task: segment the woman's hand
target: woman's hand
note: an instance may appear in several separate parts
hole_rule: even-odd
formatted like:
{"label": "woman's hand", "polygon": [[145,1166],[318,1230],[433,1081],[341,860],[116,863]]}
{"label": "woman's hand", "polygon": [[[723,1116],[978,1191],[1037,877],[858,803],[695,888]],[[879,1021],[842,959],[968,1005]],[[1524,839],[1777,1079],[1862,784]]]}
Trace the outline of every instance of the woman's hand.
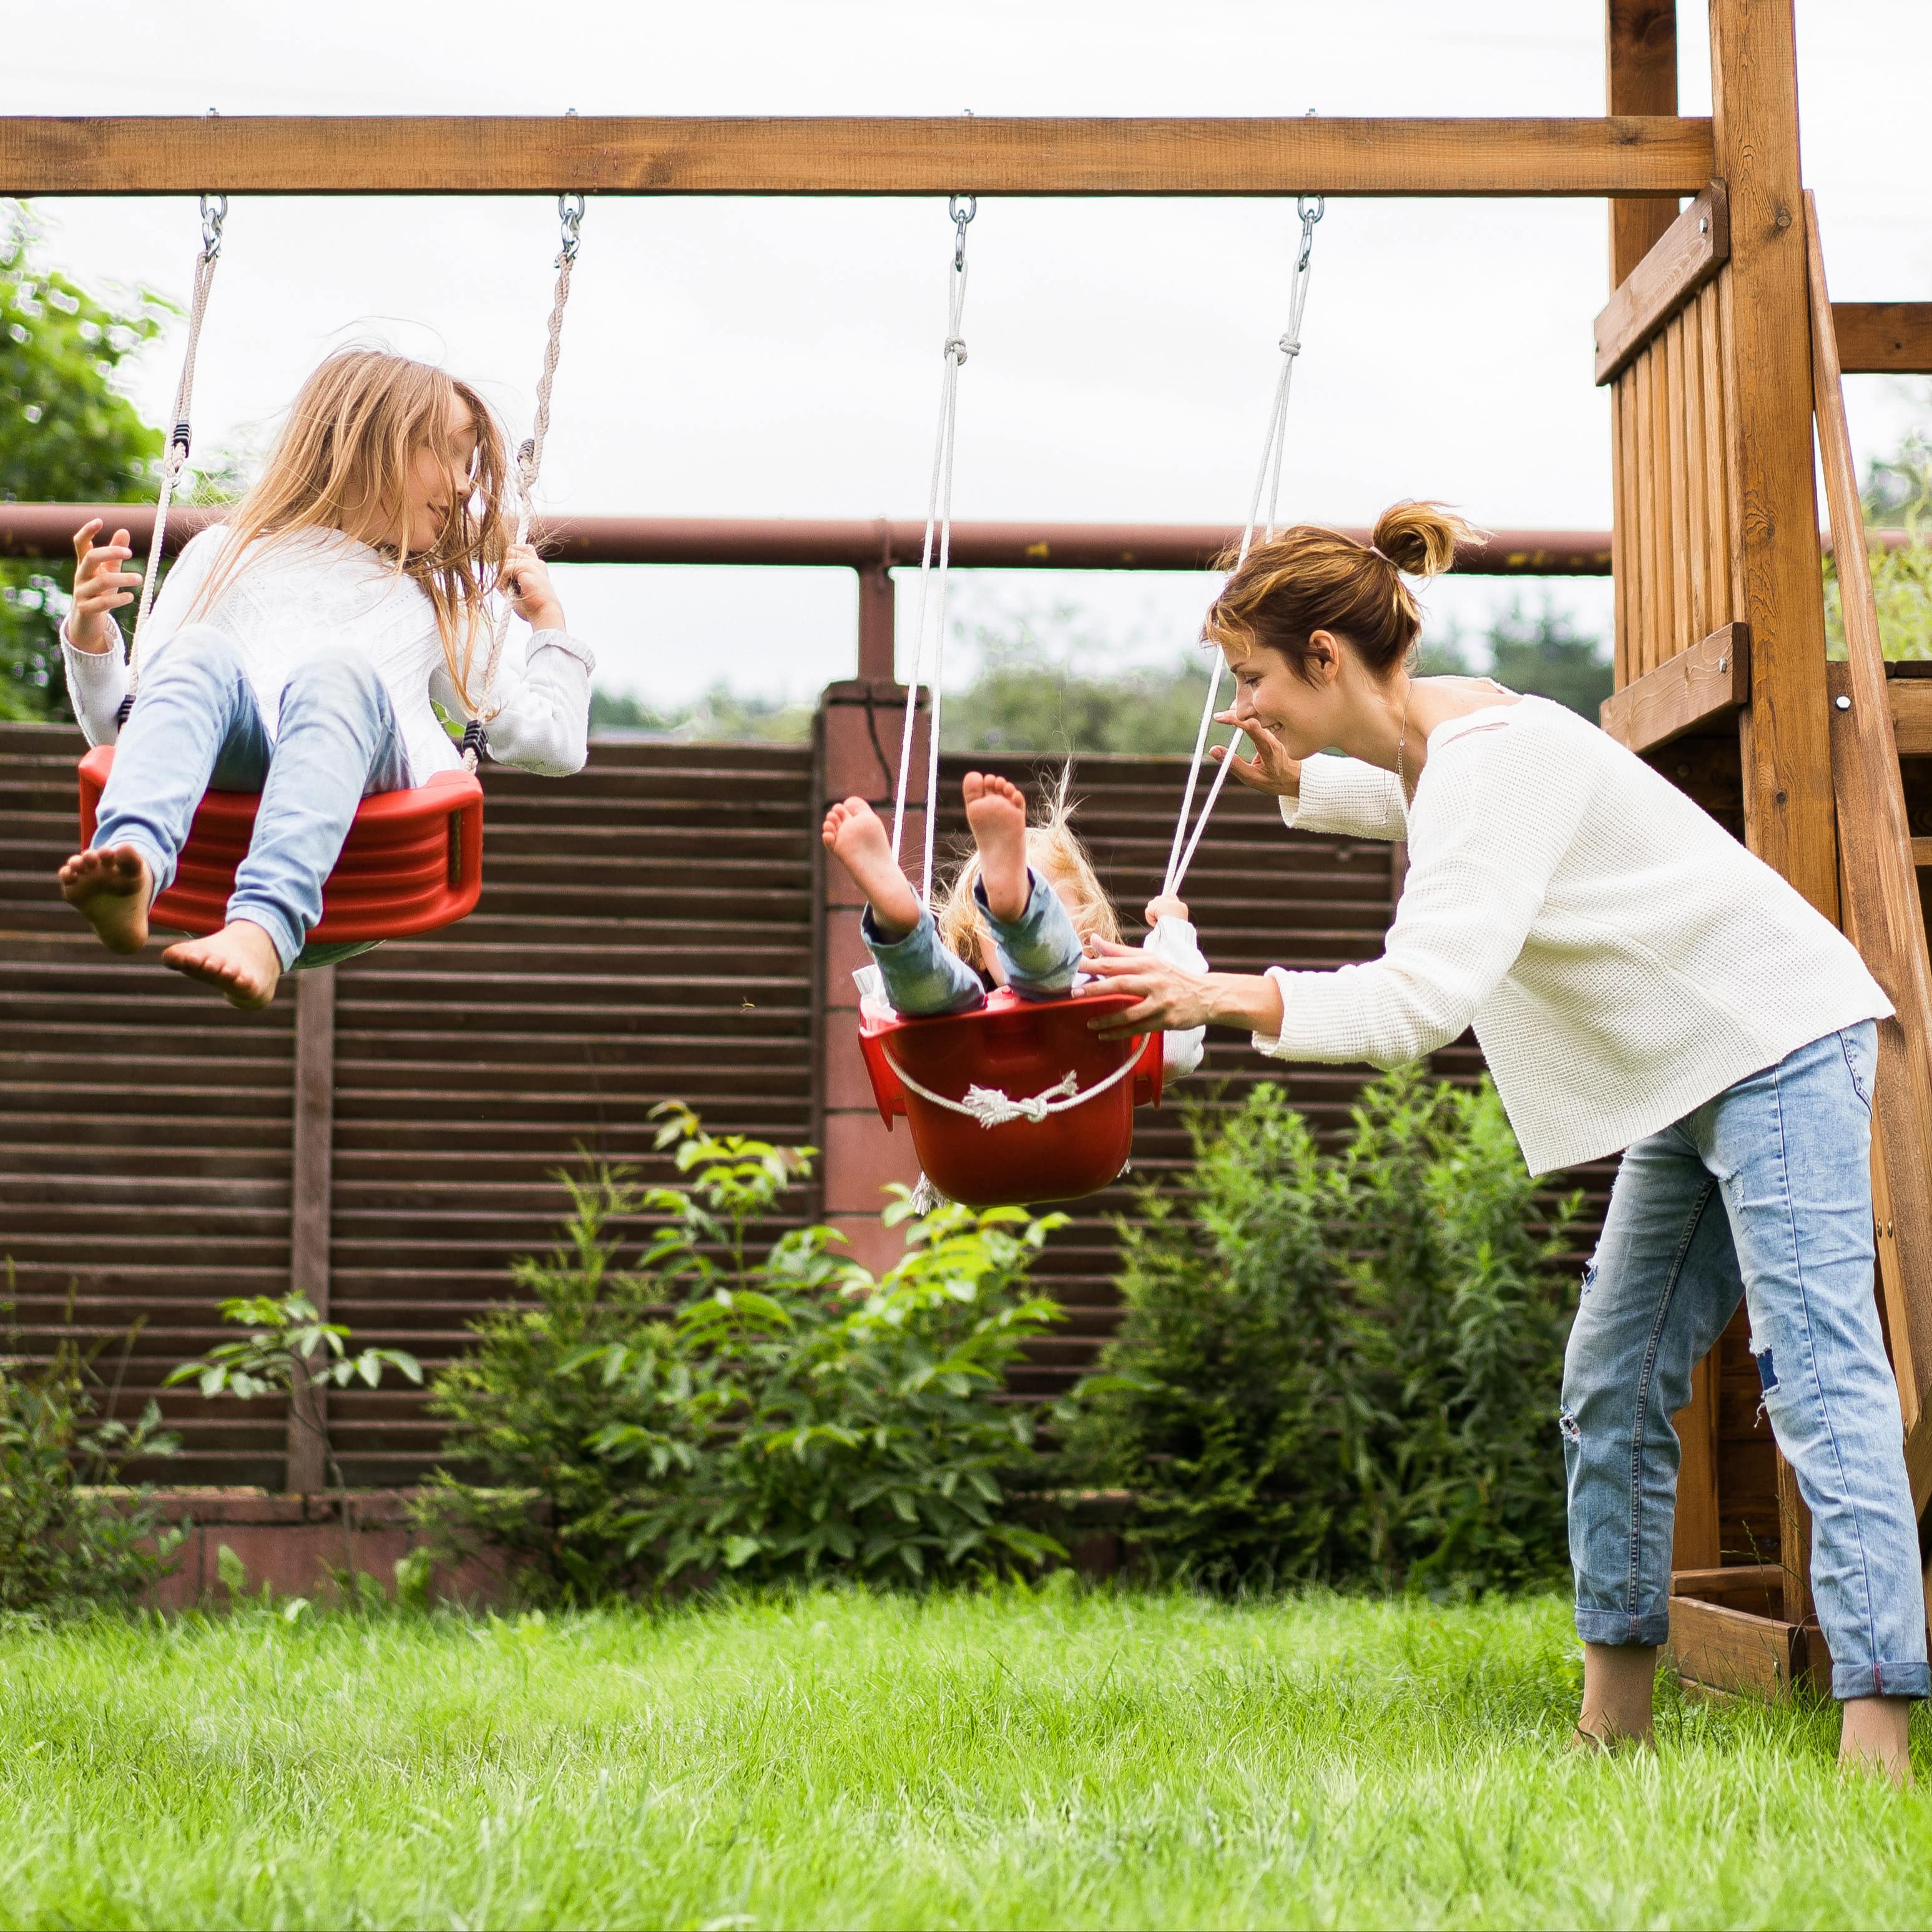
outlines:
{"label": "woman's hand", "polygon": [[515,614],[536,630],[565,629],[565,617],[548,568],[531,544],[512,544],[507,552],[500,579]]}
{"label": "woman's hand", "polygon": [[1217,762],[1232,760],[1234,776],[1249,788],[1277,796],[1299,797],[1301,762],[1290,756],[1269,729],[1252,716],[1244,718],[1231,711],[1218,715],[1216,722],[1234,725],[1246,734],[1256,749],[1252,758],[1244,758],[1234,753],[1232,747],[1212,746],[1210,755]]}
{"label": "woman's hand", "polygon": [[1109,990],[1134,994],[1136,1005],[1092,1022],[1092,1029],[1102,1039],[1122,1039],[1153,1030],[1185,1030],[1214,1022],[1240,1025],[1252,1032],[1279,1033],[1283,1017],[1280,994],[1273,981],[1258,974],[1194,974],[1139,949],[1091,939],[1081,963],[1082,970],[1107,981]]}
{"label": "woman's hand", "polygon": [[103,527],[102,520],[95,518],[76,530],[73,542],[76,563],[72,600],[65,626],[68,639],[77,650],[92,654],[106,654],[122,643],[121,632],[111,613],[134,602],[142,580],[142,573],[121,568],[132,556],[129,531],[117,529],[110,543],[96,546],[92,539]]}
{"label": "woman's hand", "polygon": [[1162,917],[1172,917],[1184,922],[1189,921],[1190,916],[1187,903],[1173,894],[1163,894],[1150,899],[1144,910],[1144,921],[1150,929]]}

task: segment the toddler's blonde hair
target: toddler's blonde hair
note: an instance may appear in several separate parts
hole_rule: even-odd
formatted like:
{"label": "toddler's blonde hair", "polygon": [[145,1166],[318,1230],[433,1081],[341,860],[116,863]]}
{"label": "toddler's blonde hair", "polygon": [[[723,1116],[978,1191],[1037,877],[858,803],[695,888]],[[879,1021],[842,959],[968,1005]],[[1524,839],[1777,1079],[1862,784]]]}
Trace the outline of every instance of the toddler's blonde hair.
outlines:
{"label": "toddler's blonde hair", "polygon": [[[1025,836],[1027,859],[1035,873],[1069,905],[1077,934],[1118,944],[1121,930],[1116,909],[1101,886],[1083,844],[1070,826],[1074,807],[1070,796],[1071,764],[1063,767],[1057,784],[1048,796],[1042,822],[1028,825]],[[993,938],[973,894],[982,866],[976,851],[970,856],[952,880],[938,914],[937,923],[946,944],[970,964],[978,969]]]}

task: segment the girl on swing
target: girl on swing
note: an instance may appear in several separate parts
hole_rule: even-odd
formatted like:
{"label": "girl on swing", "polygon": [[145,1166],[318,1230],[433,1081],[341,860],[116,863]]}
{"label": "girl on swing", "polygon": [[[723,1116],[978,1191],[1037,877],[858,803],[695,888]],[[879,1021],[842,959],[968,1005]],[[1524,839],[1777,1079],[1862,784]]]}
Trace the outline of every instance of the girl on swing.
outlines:
{"label": "girl on swing", "polygon": [[142,628],[143,673],[125,723],[118,722],[129,680],[116,611],[132,602],[141,583],[124,529],[98,544],[98,518],[76,532],[74,597],[62,639],[74,711],[90,742],[117,746],[92,844],[60,868],[60,890],[112,952],[132,954],[146,943],[150,904],[170,884],[197,805],[208,788],[262,791],[254,832],[220,932],[169,946],[161,961],[251,1010],[269,1004],[283,972],[365,949],[304,944],[321,914],[322,890],[364,796],[411,787],[462,762],[436,710],[476,716],[490,628],[486,594],[496,586],[531,629],[523,673],[500,672],[486,736],[494,758],[545,776],[571,775],[585,762],[592,652],[569,634],[548,570],[532,547],[510,542],[504,436],[476,391],[432,367],[380,350],[349,350],[329,356],[304,383],[262,476],[228,518],[185,544]]}
{"label": "girl on swing", "polygon": [[1566,1467],[1576,1627],[1585,1652],[1579,1742],[1649,1742],[1658,1650],[1667,1639],[1679,1443],[1671,1419],[1690,1404],[1693,1370],[1744,1303],[1768,1421],[1811,1513],[1811,1580],[1843,1716],[1840,1760],[1910,1783],[1906,1713],[1931,1690],[1918,1527],[1903,1456],[1901,1412],[1874,1304],[1870,1136],[1876,1026],[1894,1008],[1850,942],[1790,885],[1639,758],[1564,706],[1479,680],[1413,676],[1421,613],[1405,578],[1446,570],[1466,527],[1428,504],[1386,511],[1366,546],[1335,531],[1298,526],[1258,544],[1228,579],[1204,624],[1237,679],[1236,723],[1256,747],[1233,768],[1244,784],[1276,796],[1290,826],[1408,842],[1409,868],[1382,958],[1334,970],[1191,975],[1119,946],[1095,946],[1084,967],[1139,999],[1099,1031],[1227,1024],[1250,1032],[1256,1050],[1282,1060],[1394,1065],[1422,1058],[1473,1027],[1533,1174],[1550,1173],[1620,1152],[1622,1162],[1568,1342],[1557,1429]]}

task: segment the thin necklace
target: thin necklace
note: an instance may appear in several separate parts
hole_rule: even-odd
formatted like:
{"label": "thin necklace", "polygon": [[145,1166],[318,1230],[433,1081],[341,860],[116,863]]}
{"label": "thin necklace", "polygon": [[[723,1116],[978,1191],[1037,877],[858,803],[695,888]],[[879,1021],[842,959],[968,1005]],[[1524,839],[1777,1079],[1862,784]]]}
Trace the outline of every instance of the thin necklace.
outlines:
{"label": "thin necklace", "polygon": [[1396,771],[1399,784],[1406,806],[1412,801],[1406,776],[1404,758],[1410,704],[1412,697],[1414,680],[1412,676],[1406,688],[1405,704],[1398,742]]}

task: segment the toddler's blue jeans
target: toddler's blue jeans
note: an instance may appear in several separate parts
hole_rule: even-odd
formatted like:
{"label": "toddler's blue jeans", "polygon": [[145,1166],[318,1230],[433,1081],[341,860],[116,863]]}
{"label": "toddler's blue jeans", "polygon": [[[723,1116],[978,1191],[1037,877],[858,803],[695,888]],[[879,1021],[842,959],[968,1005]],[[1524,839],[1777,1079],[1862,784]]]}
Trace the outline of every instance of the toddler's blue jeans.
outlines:
{"label": "toddler's blue jeans", "polygon": [[362,796],[410,785],[408,764],[386,691],[368,660],[350,650],[318,651],[292,671],[281,695],[278,733],[270,739],[238,654],[223,634],[206,624],[185,626],[142,678],[135,704],[118,738],[112,770],[100,804],[94,845],[134,845],[148,864],[157,896],[171,884],[197,806],[207,789],[262,791],[250,848],[238,870],[226,915],[254,922],[269,934],[286,971],[368,950],[356,944],[304,947],[307,933],[321,917],[322,886],[335,862]]}
{"label": "toddler's blue jeans", "polygon": [[[932,911],[925,908],[912,931],[896,941],[880,938],[868,905],[862,916],[862,936],[880,970],[888,1000],[896,1012],[908,1017],[932,1016],[973,1010],[984,1003],[985,992],[977,972],[943,941]],[[1064,996],[1071,988],[1083,950],[1070,916],[1057,895],[1030,868],[1028,900],[1018,920],[1004,921],[990,912],[980,880],[974,880],[974,899],[990,930],[1008,987],[1025,998],[1046,999]]]}
{"label": "toddler's blue jeans", "polygon": [[1928,1696],[1926,1616],[1917,1531],[1902,1452],[1901,1412],[1875,1308],[1870,1156],[1876,1027],[1869,1021],[1814,1041],[1625,1152],[1567,1350],[1562,1413],[1578,1631],[1586,1642],[1655,1646],[1666,1642],[1679,1445],[1671,1419],[1690,1402],[1692,1371],[1744,1300],[1767,1417],[1813,1516],[1812,1588],[1838,1698]]}

